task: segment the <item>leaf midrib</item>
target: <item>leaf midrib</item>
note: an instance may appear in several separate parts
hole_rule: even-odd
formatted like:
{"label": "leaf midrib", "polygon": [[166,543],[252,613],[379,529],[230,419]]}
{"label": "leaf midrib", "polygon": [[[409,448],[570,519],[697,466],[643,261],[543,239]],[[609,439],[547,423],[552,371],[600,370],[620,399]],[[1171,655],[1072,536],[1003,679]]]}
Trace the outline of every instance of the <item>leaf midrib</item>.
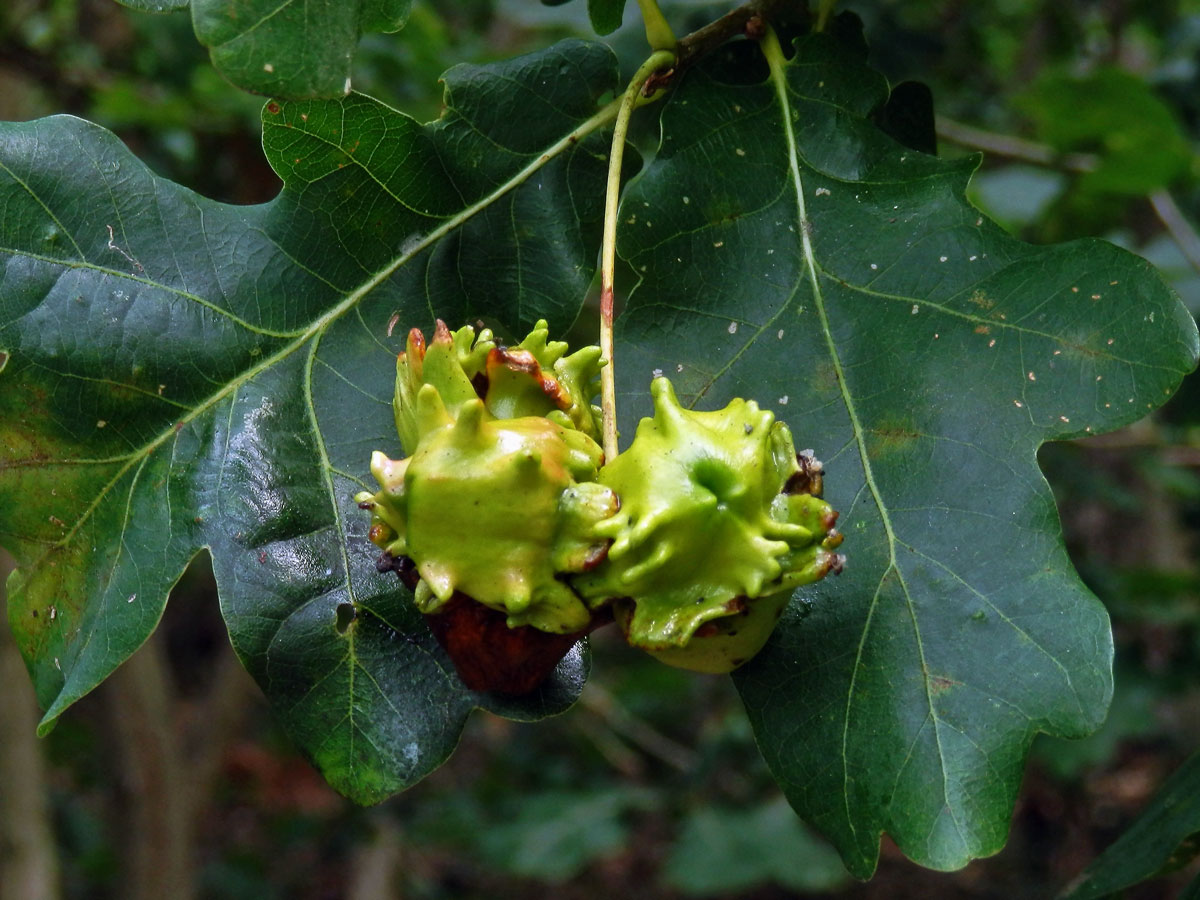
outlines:
{"label": "leaf midrib", "polygon": [[[876,505],[888,541],[888,565],[880,577],[864,623],[847,694],[847,703],[844,715],[841,759],[843,766],[843,798],[847,825],[854,840],[858,842],[858,830],[850,807],[849,770],[847,751],[855,682],[860,671],[863,651],[883,587],[889,575],[894,574],[906,600],[911,596],[898,562],[896,551],[898,541],[880,489],[876,481],[865,443],[865,434],[848,387],[837,347],[833,340],[821,282],[821,268],[816,259],[812,242],[799,163],[800,156],[792,123],[790,98],[786,75],[787,62],[774,32],[769,32],[761,44],[769,66],[771,79],[781,110],[780,117],[787,146],[789,171],[796,195],[797,224],[816,309],[821,323],[821,329],[858,450],[866,484]],[[963,829],[951,804],[938,717],[933,701],[922,639],[912,604],[907,602],[921,665],[929,717],[933,723],[942,776],[942,795],[961,837]]]}

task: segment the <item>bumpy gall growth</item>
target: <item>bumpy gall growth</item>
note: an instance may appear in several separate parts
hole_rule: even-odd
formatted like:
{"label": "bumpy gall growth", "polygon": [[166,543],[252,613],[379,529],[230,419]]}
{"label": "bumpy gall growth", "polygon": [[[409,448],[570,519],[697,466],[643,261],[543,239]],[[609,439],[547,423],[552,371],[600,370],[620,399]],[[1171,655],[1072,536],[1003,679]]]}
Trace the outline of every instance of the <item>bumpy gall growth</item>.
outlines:
{"label": "bumpy gall growth", "polygon": [[[419,577],[414,595],[419,609],[431,617],[450,610],[461,620],[464,597],[499,613],[509,629],[530,628],[553,635],[579,635],[593,626],[593,612],[565,580],[569,574],[584,572],[602,559],[610,541],[593,530],[618,507],[612,490],[596,481],[604,455],[592,435],[598,431],[587,390],[599,367],[599,351],[592,347],[566,357],[566,343],[547,343],[545,322],[541,322],[519,347],[498,347],[486,329],[476,338],[472,328],[450,332],[441,321],[429,346],[415,329],[398,359],[394,410],[397,428],[409,456],[396,461],[376,451],[370,469],[382,488],[377,493],[361,492],[355,499],[372,514],[370,537],[391,558],[411,558]],[[475,677],[469,687],[496,688]],[[567,641],[549,665],[550,669],[573,640]],[[493,621],[473,614],[470,621]],[[435,635],[447,632],[438,622]]]}
{"label": "bumpy gall growth", "polygon": [[711,672],[730,671],[761,649],[793,589],[841,569],[841,557],[834,552],[842,537],[832,528],[838,515],[820,497],[820,464],[808,454],[797,456],[789,429],[752,401],[736,399],[721,411],[699,412],[682,409],[668,380],[660,377],[651,384],[656,414],[640,423],[631,447],[602,469],[599,480],[620,498],[620,510],[595,527],[595,533],[613,539],[606,560],[592,572],[574,579],[575,587],[594,604],[611,599],[617,620],[631,642],[671,665]]}
{"label": "bumpy gall growth", "polygon": [[797,455],[789,428],[752,401],[734,400],[723,411],[699,412],[683,409],[667,379],[652,383],[655,415],[641,422],[630,448],[606,465],[599,444],[599,411],[589,403],[601,362],[595,346],[567,355],[565,342],[548,342],[544,321],[514,349],[497,346],[488,330],[451,332],[440,321],[431,343],[414,329],[398,359],[394,410],[397,429],[409,456],[398,460],[374,452],[370,469],[382,488],[355,497],[373,515],[369,538],[385,551],[380,567],[395,570],[415,592],[415,601],[469,688],[520,693],[534,689],[579,637],[615,617],[628,641],[672,665],[708,672],[730,672],[763,646],[794,589],[841,569],[835,513],[821,498],[821,466],[808,451]]}

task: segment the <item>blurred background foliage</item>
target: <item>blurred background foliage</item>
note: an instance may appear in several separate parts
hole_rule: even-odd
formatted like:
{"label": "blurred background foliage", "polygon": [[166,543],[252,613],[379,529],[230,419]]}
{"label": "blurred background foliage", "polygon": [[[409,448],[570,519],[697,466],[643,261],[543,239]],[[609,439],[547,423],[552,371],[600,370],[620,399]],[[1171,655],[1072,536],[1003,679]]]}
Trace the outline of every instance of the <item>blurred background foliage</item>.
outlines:
{"label": "blurred background foliage", "polygon": [[[527,726],[477,714],[450,763],[412,790],[374,809],[356,809],[329,789],[285,741],[228,648],[206,560],[199,560],[176,590],[159,633],[117,675],[65,717],[46,741],[33,743],[31,699],[7,638],[0,722],[0,896],[7,898],[429,898],[776,898],[797,896],[963,898],[1052,896],[1125,829],[1168,775],[1200,745],[1200,380],[1194,375],[1165,409],[1119,434],[1045,447],[1040,458],[1058,497],[1071,556],[1113,615],[1117,646],[1116,697],[1106,726],[1085,741],[1038,740],[1005,851],[954,874],[926,872],[905,861],[885,840],[879,875],[868,886],[849,881],[832,850],[790,812],[766,772],[730,681],[666,669],[601,632],[594,640],[593,678],[577,708],[557,719]],[[1196,314],[1200,307],[1200,0],[864,0],[846,5],[861,16],[876,64],[894,83],[919,79],[933,89],[942,155],[985,152],[971,200],[1013,233],[1034,243],[1101,235],[1151,258]],[[258,99],[230,88],[210,66],[185,14],[137,14],[106,0],[8,0],[0,9],[0,118],[21,120],[63,111],[114,129],[155,171],[211,197],[234,203],[263,202],[280,186],[259,151]],[[569,35],[591,35],[583,0],[549,7],[534,0],[417,1],[404,32],[365,37],[356,61],[355,87],[424,120],[438,116],[441,72],[454,63],[507,57]],[[729,8],[726,3],[663,3],[678,34],[704,24]],[[630,3],[625,27],[608,39],[630,67],[645,53]],[[1135,887],[1132,898],[1172,897],[1197,869]],[[639,124],[643,153],[653,154],[654,125],[648,114]],[[44,835],[30,824],[46,803],[51,814]]]}

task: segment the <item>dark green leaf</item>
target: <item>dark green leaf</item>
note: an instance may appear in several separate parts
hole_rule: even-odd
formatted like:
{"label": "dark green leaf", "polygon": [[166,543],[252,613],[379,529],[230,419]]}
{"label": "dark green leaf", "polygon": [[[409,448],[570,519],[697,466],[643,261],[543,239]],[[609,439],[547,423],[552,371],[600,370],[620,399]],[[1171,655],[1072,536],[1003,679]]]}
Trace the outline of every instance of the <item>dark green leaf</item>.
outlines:
{"label": "dark green leaf", "polygon": [[729,896],[775,883],[799,892],[827,891],[835,889],[847,879],[847,874],[832,847],[817,838],[799,822],[783,798],[748,810],[702,806],[690,814],[665,866],[664,879],[670,887],[693,896]]}
{"label": "dark green leaf", "polygon": [[105,130],[68,117],[0,127],[0,254],[0,351],[9,354],[0,383],[0,536],[22,565],[9,582],[9,615],[46,713],[43,730],[133,652],[156,626],[171,587],[200,548],[209,547],[233,645],[299,743],[338,789],[361,801],[375,801],[413,782],[444,760],[474,705],[526,720],[560,711],[575,699],[587,670],[581,648],[569,655],[539,695],[513,700],[466,692],[393,575],[378,573],[355,492],[366,486],[370,451],[400,452],[390,407],[396,355],[410,327],[487,315],[516,334],[544,315],[559,333],[574,320],[593,272],[605,175],[603,128],[615,110],[596,103],[616,86],[615,60],[601,45],[572,42],[493,67],[457,67],[445,75],[448,112],[426,127],[366,97],[267,105],[263,114],[265,152],[286,185],[274,202],[249,208],[216,204],[154,176]]}
{"label": "dark green leaf", "polygon": [[[1184,763],[1169,779],[1130,828],[1082,873],[1063,895],[1063,900],[1093,900],[1111,895],[1157,875],[1177,870],[1191,861],[1200,853],[1200,753]],[[1197,889],[1195,883],[1189,890]]]}
{"label": "dark green leaf", "polygon": [[847,571],[797,594],[765,651],[735,675],[764,755],[792,804],[836,844],[852,873],[864,878],[874,870],[882,831],[923,865],[947,870],[998,850],[1004,843],[1026,753],[1035,733],[1082,736],[1102,722],[1111,693],[1111,635],[1106,612],[1080,582],[1066,555],[1052,498],[1035,460],[1041,442],[1115,429],[1162,403],[1196,362],[1196,326],[1148,263],[1096,240],[1038,249],[1010,239],[962,199],[973,161],[943,162],[893,144],[864,118],[887,97],[885,81],[825,36],[800,41],[791,64],[777,60],[765,82],[747,83],[757,49],[735,44],[710,69],[691,72],[663,109],[660,153],[622,202],[620,251],[642,278],[617,326],[626,415],[647,411],[646,382],[655,369],[672,376],[683,400],[702,408],[717,408],[736,396],[754,397],[790,422],[798,447],[812,447],[827,466],[826,496],[842,514]]}
{"label": "dark green leaf", "polygon": [[349,93],[352,61],[360,35],[364,32],[394,32],[402,28],[410,12],[412,0],[210,0],[191,0],[193,23],[198,40],[209,48],[213,64],[235,85],[251,92],[282,98],[338,97]]}
{"label": "dark green leaf", "polygon": [[115,0],[121,5],[136,10],[159,13],[186,9],[191,4],[191,0]]}
{"label": "dark green leaf", "polygon": [[618,29],[622,23],[626,0],[588,0],[588,13],[593,28],[599,35],[607,35]]}

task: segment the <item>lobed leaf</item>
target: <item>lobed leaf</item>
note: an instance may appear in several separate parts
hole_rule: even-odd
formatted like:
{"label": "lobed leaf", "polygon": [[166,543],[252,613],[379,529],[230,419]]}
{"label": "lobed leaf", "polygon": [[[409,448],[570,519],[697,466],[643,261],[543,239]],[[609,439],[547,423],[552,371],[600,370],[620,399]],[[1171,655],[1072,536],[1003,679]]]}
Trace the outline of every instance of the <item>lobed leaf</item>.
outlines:
{"label": "lobed leaf", "polygon": [[411,11],[412,0],[117,0],[121,5],[138,10],[157,13],[190,9],[196,37],[209,49],[212,63],[232,84],[247,91],[283,99],[337,98],[350,93],[353,56],[362,33],[392,32],[402,29]]}
{"label": "lobed leaf", "polygon": [[1066,554],[1052,497],[1036,463],[1042,442],[1099,433],[1135,420],[1163,402],[1197,361],[1197,327],[1148,263],[1098,240],[1035,248],[1011,239],[969,205],[962,196],[975,161],[942,161],[893,143],[866,120],[888,97],[884,79],[864,66],[856,49],[819,34],[797,42],[792,60],[742,42],[687,76],[662,110],[659,154],[622,200],[620,251],[641,279],[616,327],[626,411],[648,409],[644,385],[655,369],[670,375],[687,405],[717,409],[736,396],[755,397],[789,422],[799,447],[813,447],[826,466],[825,496],[842,515],[846,572],[797,593],[767,647],[734,676],[765,758],[793,806],[837,845],[851,873],[867,878],[875,868],[883,831],[919,864],[949,870],[1003,846],[1028,747],[1037,732],[1080,737],[1100,725],[1111,695],[1111,632],[1105,610],[1077,577]]}
{"label": "lobed leaf", "polygon": [[574,320],[593,271],[606,170],[603,128],[614,114],[615,59],[603,46],[569,41],[539,53],[487,67],[459,66],[446,74],[447,112],[426,127],[369,98],[266,104],[263,147],[285,186],[273,202],[246,208],[214,203],[153,175],[105,130],[68,116],[0,127],[0,359],[0,539],[20,562],[9,583],[9,618],[46,711],[42,730],[122,663],[156,627],[171,587],[197,552],[210,550],[230,639],[292,735],[337,789],[362,802],[376,801],[424,776],[450,753],[469,711],[479,705],[513,718],[536,719],[572,704],[586,675],[586,654],[576,647],[537,695],[516,700],[467,692],[393,575],[376,571],[367,518],[351,498],[368,483],[371,450],[399,451],[391,410],[395,358],[410,327],[486,315],[517,334],[545,316],[560,333]]}
{"label": "lobed leaf", "polygon": [[[1153,877],[1182,869],[1200,853],[1200,755],[1193,755],[1168,779],[1136,821],[1101,855],[1091,863],[1062,895],[1062,900],[1095,900],[1113,895]],[[1200,890],[1200,876],[1184,892],[1195,897]]]}

